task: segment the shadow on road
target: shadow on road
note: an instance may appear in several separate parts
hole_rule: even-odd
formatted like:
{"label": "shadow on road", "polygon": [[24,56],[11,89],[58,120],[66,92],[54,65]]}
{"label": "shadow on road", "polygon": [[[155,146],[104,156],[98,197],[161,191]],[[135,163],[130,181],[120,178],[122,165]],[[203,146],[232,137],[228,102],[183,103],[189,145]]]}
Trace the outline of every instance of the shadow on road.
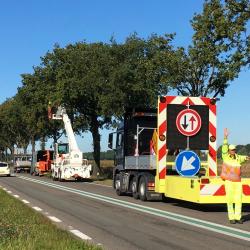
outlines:
{"label": "shadow on road", "polygon": [[[199,204],[183,201],[178,200],[169,198],[168,201],[163,201],[166,203],[170,204],[174,206],[181,207],[188,209],[195,210],[203,212],[227,212],[227,208],[226,204]],[[243,204],[242,211],[243,212],[249,212],[249,215],[246,215],[244,219],[245,221],[250,220],[250,204]]]}

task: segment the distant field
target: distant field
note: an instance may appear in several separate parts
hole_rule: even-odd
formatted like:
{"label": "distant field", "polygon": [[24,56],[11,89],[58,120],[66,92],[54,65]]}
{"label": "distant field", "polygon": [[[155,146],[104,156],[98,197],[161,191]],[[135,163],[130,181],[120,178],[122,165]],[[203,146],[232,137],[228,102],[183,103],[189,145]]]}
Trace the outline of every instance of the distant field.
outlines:
{"label": "distant field", "polygon": [[20,201],[12,197],[4,191],[0,189],[0,195],[1,199],[0,204],[0,249],[9,250],[39,250],[43,249],[64,250],[91,249],[96,250],[100,248],[90,245],[75,237],[69,232],[59,229],[45,217],[25,205]]}
{"label": "distant field", "polygon": [[112,167],[113,169],[114,164],[114,160],[101,160],[101,167],[103,168]]}

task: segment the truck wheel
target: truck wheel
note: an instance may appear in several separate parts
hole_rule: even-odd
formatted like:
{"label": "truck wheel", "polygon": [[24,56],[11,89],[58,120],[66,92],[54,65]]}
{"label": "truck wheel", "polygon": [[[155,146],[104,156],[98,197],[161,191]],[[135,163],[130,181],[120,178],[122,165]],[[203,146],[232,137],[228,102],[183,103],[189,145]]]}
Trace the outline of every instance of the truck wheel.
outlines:
{"label": "truck wheel", "polygon": [[139,194],[140,200],[145,201],[147,200],[146,193],[147,192],[146,187],[146,182],[144,177],[143,176],[140,178],[139,187]]}
{"label": "truck wheel", "polygon": [[115,187],[116,193],[119,197],[120,196],[124,194],[121,192],[121,187],[120,174],[115,174]]}
{"label": "truck wheel", "polygon": [[135,199],[139,199],[139,195],[137,191],[136,178],[137,177],[133,177],[131,187],[132,195],[134,198]]}

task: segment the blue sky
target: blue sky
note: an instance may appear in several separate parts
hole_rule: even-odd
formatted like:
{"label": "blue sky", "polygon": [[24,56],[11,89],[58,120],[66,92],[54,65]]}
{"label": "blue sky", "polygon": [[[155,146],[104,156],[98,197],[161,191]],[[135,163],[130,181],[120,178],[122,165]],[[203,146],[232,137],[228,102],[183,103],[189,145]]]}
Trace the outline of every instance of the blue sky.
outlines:
{"label": "blue sky", "polygon": [[[190,22],[195,12],[201,12],[203,0],[177,0],[173,1],[159,0],[131,0],[121,1],[109,0],[103,1],[99,0],[49,0],[38,1],[26,0],[10,0],[0,2],[0,53],[1,57],[0,64],[0,103],[16,94],[17,87],[21,86],[19,74],[32,72],[32,67],[40,64],[40,58],[48,51],[52,50],[55,43],[65,46],[67,44],[85,40],[89,42],[100,41],[108,42],[112,34],[120,43],[130,34],[136,31],[140,37],[147,37],[153,33],[162,34],[176,32],[175,46],[186,46],[191,43],[192,33]],[[249,99],[250,87],[249,83],[250,73],[249,69],[242,72],[239,78],[235,80],[227,90],[226,94],[218,103],[218,144],[222,143],[223,128],[228,127],[231,132],[230,137],[231,142],[237,144],[245,144],[250,143],[250,122]],[[77,138],[82,151],[92,151],[91,135],[85,133],[83,138]],[[107,131],[102,131],[102,150],[107,150]]]}

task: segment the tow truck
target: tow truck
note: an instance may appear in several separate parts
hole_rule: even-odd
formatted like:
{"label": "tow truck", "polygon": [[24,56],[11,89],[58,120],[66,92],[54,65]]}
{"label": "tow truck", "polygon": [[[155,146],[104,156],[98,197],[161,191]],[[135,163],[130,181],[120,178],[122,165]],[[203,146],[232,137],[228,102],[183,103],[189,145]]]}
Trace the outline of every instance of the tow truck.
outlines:
{"label": "tow truck", "polygon": [[[148,109],[132,108],[126,110],[123,121],[119,126],[116,132],[109,134],[109,148],[115,149],[115,161],[113,175],[113,187],[118,195],[132,195],[135,199],[139,198],[144,201],[148,200],[172,198],[202,204],[207,204],[226,203],[225,190],[224,182],[217,173],[217,147],[216,124],[216,99],[205,97],[163,96],[158,98],[158,104],[156,109]],[[242,188],[243,190],[242,203],[250,203],[250,178],[242,178]]]}
{"label": "tow truck", "polygon": [[54,159],[51,165],[52,175],[53,180],[58,180],[60,181],[69,180],[90,179],[92,172],[92,165],[88,163],[88,159],[83,159],[83,154],[80,150],[77,143],[72,127],[71,122],[68,116],[64,107],[59,106],[55,114],[49,114],[49,118],[56,120],[63,120],[66,133],[68,139],[68,143],[55,143],[54,155]]}

